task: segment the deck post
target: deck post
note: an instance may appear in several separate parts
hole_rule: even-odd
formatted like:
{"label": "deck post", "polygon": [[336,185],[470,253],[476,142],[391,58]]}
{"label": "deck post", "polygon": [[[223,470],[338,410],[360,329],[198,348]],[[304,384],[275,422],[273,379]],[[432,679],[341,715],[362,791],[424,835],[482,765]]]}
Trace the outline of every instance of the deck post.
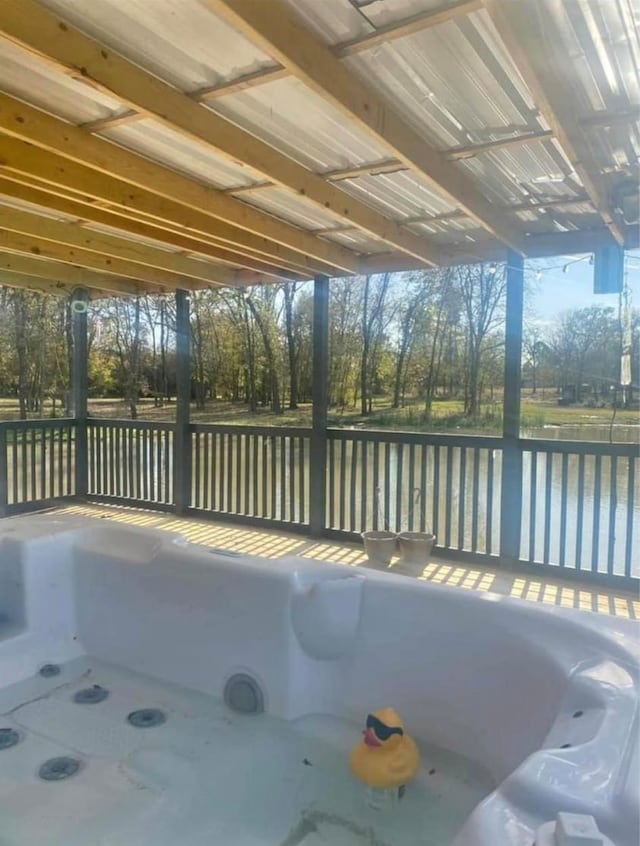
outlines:
{"label": "deck post", "polygon": [[191,341],[190,312],[190,300],[188,292],[184,290],[175,290],[176,312],[176,419],[174,435],[173,464],[173,492],[175,511],[182,514],[190,505],[191,469],[190,416],[191,382],[191,359],[190,355]]}
{"label": "deck post", "polygon": [[78,288],[72,292],[70,301],[73,349],[72,354],[71,394],[72,415],[75,419],[76,432],[75,441],[75,495],[84,498],[88,492],[88,443],[87,432],[88,410],[88,350],[87,317],[89,298],[88,289]]}
{"label": "deck post", "polygon": [[8,502],[8,473],[7,450],[7,434],[6,429],[0,422],[0,517],[5,516]]}
{"label": "deck post", "polygon": [[309,468],[310,476],[310,528],[312,536],[321,537],[326,527],[326,473],[327,449],[328,372],[329,304],[329,277],[317,274],[314,279],[313,312],[312,406],[312,425]]}
{"label": "deck post", "polygon": [[524,287],[524,258],[519,254],[509,250],[507,257],[506,288],[505,362],[504,371],[503,436],[501,487],[500,554],[502,563],[514,563],[520,560],[523,472],[523,456],[519,445],[521,396],[521,367]]}

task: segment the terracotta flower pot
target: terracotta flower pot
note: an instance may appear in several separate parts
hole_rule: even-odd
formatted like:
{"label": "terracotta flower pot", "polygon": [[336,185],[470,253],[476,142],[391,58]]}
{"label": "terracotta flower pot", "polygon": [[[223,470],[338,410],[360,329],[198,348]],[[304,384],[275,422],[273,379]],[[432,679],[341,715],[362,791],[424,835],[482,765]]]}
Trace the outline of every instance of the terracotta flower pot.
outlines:
{"label": "terracotta flower pot", "polygon": [[371,565],[380,568],[387,568],[397,548],[397,534],[386,531],[367,531],[362,534],[366,553]]}
{"label": "terracotta flower pot", "polygon": [[431,553],[436,540],[435,535],[428,533],[407,531],[399,533],[398,540],[400,555],[400,560],[397,566],[399,571],[410,572],[419,575],[429,562]]}

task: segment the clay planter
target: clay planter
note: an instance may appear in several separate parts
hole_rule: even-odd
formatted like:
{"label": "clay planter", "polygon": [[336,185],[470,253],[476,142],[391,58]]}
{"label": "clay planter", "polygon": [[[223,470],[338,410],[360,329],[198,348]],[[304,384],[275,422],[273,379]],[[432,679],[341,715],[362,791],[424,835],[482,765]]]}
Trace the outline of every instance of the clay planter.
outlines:
{"label": "clay planter", "polygon": [[394,569],[401,573],[419,576],[429,562],[431,553],[436,540],[435,534],[409,531],[398,534],[398,540],[400,555],[400,560]]}
{"label": "clay planter", "polygon": [[397,534],[386,531],[369,531],[362,534],[365,550],[371,566],[380,569],[385,569],[389,566],[392,556],[396,553],[397,547]]}

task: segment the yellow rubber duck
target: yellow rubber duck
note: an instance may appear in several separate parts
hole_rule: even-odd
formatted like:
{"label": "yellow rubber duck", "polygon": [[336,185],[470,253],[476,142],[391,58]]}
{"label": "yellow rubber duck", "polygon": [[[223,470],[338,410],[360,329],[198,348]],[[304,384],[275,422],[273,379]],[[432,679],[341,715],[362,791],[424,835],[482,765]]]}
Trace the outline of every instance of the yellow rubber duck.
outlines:
{"label": "yellow rubber duck", "polygon": [[402,720],[393,708],[385,708],[368,715],[362,741],[352,749],[350,757],[350,767],[353,774],[364,783],[374,788],[391,788],[404,786],[416,776],[420,766],[420,754],[417,746],[413,739],[405,733]]}

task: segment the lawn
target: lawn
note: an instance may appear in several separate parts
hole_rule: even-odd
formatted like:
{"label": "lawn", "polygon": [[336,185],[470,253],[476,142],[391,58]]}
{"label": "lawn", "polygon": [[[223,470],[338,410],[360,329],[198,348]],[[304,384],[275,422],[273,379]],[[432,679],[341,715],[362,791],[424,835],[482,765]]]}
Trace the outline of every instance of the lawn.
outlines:
{"label": "lawn", "polygon": [[[329,425],[336,425],[391,429],[406,429],[422,431],[444,431],[498,434],[501,429],[502,403],[485,404],[478,420],[472,421],[464,417],[462,402],[457,400],[442,400],[434,403],[431,420],[425,419],[423,404],[413,400],[400,409],[393,409],[389,398],[378,398],[374,401],[372,414],[363,417],[358,409],[329,409]],[[614,412],[611,408],[590,408],[583,406],[559,406],[554,396],[544,398],[527,396],[522,401],[522,427],[528,429],[546,427],[609,427]],[[310,426],[311,422],[311,403],[302,403],[297,410],[286,409],[278,416],[266,408],[250,414],[244,404],[217,401],[208,403],[205,409],[190,408],[192,422],[230,423],[244,425]],[[122,399],[90,399],[88,412],[94,417],[124,419],[129,417],[128,406]],[[141,399],[138,408],[138,418],[145,420],[172,421],[175,416],[175,401],[157,407],[152,399]],[[636,410],[617,409],[614,422],[618,426],[640,427],[640,413]],[[0,399],[0,420],[18,419],[18,406],[14,399]],[[50,406],[45,408],[45,416],[50,416]]]}

